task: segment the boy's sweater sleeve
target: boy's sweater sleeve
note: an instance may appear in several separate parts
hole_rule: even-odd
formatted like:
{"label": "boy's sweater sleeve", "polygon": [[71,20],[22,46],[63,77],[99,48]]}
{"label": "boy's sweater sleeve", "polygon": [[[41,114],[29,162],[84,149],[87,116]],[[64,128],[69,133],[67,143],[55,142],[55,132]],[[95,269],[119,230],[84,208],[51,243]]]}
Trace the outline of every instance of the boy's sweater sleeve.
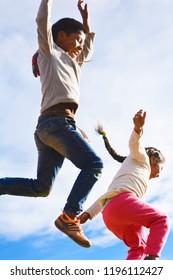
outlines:
{"label": "boy's sweater sleeve", "polygon": [[77,61],[81,66],[86,62],[88,62],[91,58],[92,54],[93,56],[94,45],[95,33],[91,32],[92,33],[87,33],[86,36],[85,42],[83,50],[79,56],[77,57]]}
{"label": "boy's sweater sleeve", "polygon": [[37,27],[38,38],[39,50],[43,52],[44,53],[50,53],[52,48],[53,42],[52,33],[51,14],[52,4],[52,0],[42,0],[40,4],[36,19]]}

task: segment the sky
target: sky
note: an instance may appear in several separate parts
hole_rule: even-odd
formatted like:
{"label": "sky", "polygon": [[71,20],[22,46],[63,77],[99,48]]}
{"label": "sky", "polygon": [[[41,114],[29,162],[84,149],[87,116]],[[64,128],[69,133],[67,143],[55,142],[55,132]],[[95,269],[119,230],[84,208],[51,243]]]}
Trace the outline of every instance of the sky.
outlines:
{"label": "sky", "polygon": [[[128,142],[133,126],[133,116],[140,108],[147,112],[146,123],[144,128],[143,143],[147,146],[153,146],[160,149],[166,158],[166,164],[159,178],[150,181],[147,192],[144,199],[169,215],[171,227],[169,237],[160,257],[164,260],[173,260],[173,177],[172,173],[173,151],[173,140],[172,131],[173,123],[172,96],[173,88],[173,0],[104,0],[98,1],[88,0],[92,29],[96,34],[95,46],[92,61],[87,64],[83,70],[81,80],[81,87],[80,106],[76,116],[77,123],[88,135],[91,145],[102,159],[104,163],[103,173],[100,179],[95,185],[84,205],[84,211],[102,194],[106,191],[120,165],[114,161],[105,149],[102,138],[96,134],[94,127],[98,121],[102,123],[112,145],[122,155],[128,155]],[[35,20],[40,1],[36,0],[25,1],[21,0],[0,0],[0,143],[0,177],[18,177],[35,178],[37,165],[37,153],[33,136],[40,110],[41,96],[40,81],[33,76],[31,68],[31,58],[37,47],[37,36]],[[83,228],[86,235],[93,244],[91,248],[82,248],[76,244],[56,229],[53,221],[60,215],[74,181],[79,171],[70,162],[66,161],[56,179],[50,195],[45,198],[34,198],[7,196],[0,196],[0,260],[122,260],[126,258],[128,248],[107,230],[103,223],[101,215],[92,221],[87,222]],[[69,16],[81,20],[77,7],[77,1],[63,0],[54,0],[52,14],[52,23],[60,18]]]}

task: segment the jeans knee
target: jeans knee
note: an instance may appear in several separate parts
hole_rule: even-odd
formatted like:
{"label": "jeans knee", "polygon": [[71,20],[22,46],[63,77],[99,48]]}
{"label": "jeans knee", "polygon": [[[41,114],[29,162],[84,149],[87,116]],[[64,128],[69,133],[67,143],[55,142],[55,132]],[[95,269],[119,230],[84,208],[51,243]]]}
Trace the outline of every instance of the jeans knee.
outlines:
{"label": "jeans knee", "polygon": [[41,195],[39,196],[43,197],[47,197],[49,195],[50,191],[46,190],[42,190],[44,191],[40,193]]}
{"label": "jeans knee", "polygon": [[97,181],[101,176],[102,174],[103,164],[102,160],[98,157],[97,156],[97,160],[94,161],[90,168],[91,168],[95,178],[96,178]]}
{"label": "jeans knee", "polygon": [[50,194],[51,188],[51,186],[40,182],[36,192],[36,196],[41,197],[46,197]]}
{"label": "jeans knee", "polygon": [[85,162],[83,162],[83,166],[81,166],[81,170],[87,174],[89,175],[87,176],[92,176],[96,179],[94,180],[98,180],[101,176],[102,175],[103,163],[101,159],[99,157],[95,156],[96,157],[93,157],[89,159]]}
{"label": "jeans knee", "polygon": [[49,195],[50,191],[46,190],[42,189],[44,190],[40,190],[36,192],[35,191],[34,197],[47,197]]}
{"label": "jeans knee", "polygon": [[99,170],[100,172],[100,174],[103,168],[103,163],[101,159],[102,158],[96,157],[93,161],[92,165],[91,163],[92,168]]}

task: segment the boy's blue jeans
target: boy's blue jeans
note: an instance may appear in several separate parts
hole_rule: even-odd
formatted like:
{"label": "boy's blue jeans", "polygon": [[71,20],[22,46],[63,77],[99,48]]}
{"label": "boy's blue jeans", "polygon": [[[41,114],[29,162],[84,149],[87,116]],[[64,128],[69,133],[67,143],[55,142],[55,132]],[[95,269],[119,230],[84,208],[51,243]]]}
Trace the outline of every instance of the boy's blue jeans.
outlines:
{"label": "boy's blue jeans", "polygon": [[67,199],[64,209],[68,214],[77,215],[83,210],[82,206],[93,186],[96,182],[101,174],[103,164],[100,158],[95,153],[83,137],[76,127],[74,119],[68,118],[64,118],[56,116],[46,116],[39,119],[35,134],[35,140],[38,151],[38,156],[37,179],[21,178],[4,178],[0,179],[0,195],[4,194],[34,197],[40,197],[47,196],[51,189],[54,179],[61,167],[65,158],[69,159],[75,166],[81,170],[75,182]]}

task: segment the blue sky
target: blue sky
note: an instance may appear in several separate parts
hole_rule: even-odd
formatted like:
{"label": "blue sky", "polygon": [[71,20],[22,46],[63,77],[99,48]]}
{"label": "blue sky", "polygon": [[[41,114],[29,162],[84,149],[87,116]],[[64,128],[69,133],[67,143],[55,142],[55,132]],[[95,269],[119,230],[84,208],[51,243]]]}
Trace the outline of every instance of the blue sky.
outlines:
{"label": "blue sky", "polygon": [[[172,173],[173,151],[173,140],[172,133],[173,121],[172,98],[173,86],[173,73],[172,69],[173,61],[173,0],[105,0],[99,1],[87,0],[91,17],[92,30],[96,32],[95,50],[92,60],[83,70],[81,81],[81,93],[80,106],[76,118],[79,127],[83,128],[89,137],[93,147],[102,158],[105,166],[101,177],[94,187],[84,206],[84,210],[107,189],[119,166],[108,154],[101,139],[94,131],[94,126],[98,120],[102,122],[112,145],[123,155],[128,154],[128,140],[133,127],[132,119],[137,110],[142,108],[147,111],[147,116],[143,139],[145,146],[154,146],[162,150],[166,158],[166,165],[159,179],[151,180],[145,199],[168,214],[170,218],[171,228],[170,234],[162,253],[162,259],[173,260],[172,246],[173,242],[173,178]],[[8,0],[1,0],[0,5],[0,78],[0,128],[0,177],[28,177],[32,178],[36,176],[37,156],[33,135],[40,109],[41,96],[39,79],[34,78],[31,71],[31,58],[37,47],[37,39],[35,19],[40,1],[36,0],[25,1],[21,0],[12,1]],[[84,225],[84,231],[94,245],[89,249],[79,247],[54,227],[54,221],[61,212],[72,185],[79,171],[70,162],[66,161],[55,182],[50,196],[46,198],[30,198],[7,196],[0,196],[0,259],[11,260],[33,259],[42,260],[75,260],[126,259],[127,248],[106,229],[100,216]],[[54,0],[52,15],[53,22],[62,17],[69,16],[81,20],[76,7],[77,1],[63,0]]]}

